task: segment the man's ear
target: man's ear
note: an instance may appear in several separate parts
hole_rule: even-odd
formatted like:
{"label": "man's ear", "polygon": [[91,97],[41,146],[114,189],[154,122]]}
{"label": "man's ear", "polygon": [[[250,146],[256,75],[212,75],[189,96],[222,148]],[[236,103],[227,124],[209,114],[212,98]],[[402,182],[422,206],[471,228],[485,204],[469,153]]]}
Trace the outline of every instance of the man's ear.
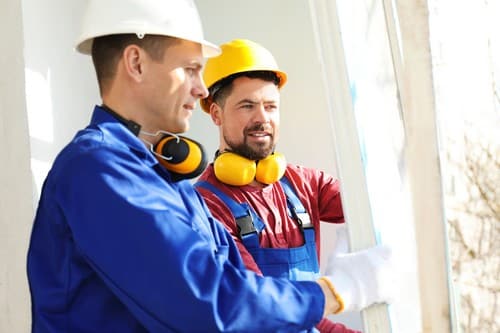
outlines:
{"label": "man's ear", "polygon": [[210,105],[209,112],[213,122],[214,122],[215,125],[220,126],[222,123],[221,117],[222,115],[222,110],[220,106],[217,103],[213,102]]}
{"label": "man's ear", "polygon": [[142,78],[144,70],[144,60],[146,59],[144,50],[138,46],[133,44],[126,47],[123,52],[123,59],[125,70],[129,77],[138,82],[142,81]]}

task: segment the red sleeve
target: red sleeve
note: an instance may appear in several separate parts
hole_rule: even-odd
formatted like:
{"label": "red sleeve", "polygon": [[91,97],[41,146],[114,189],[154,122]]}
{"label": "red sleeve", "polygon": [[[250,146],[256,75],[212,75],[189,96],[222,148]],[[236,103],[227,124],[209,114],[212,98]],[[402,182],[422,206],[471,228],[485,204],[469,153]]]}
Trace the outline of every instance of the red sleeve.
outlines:
{"label": "red sleeve", "polygon": [[344,223],[344,217],[341,199],[340,189],[340,185],[338,180],[333,178],[328,178],[323,180],[327,182],[320,182],[318,187],[319,197],[318,207],[320,212],[320,219],[321,221],[337,223]]}
{"label": "red sleeve", "polygon": [[342,324],[333,322],[327,318],[323,318],[316,326],[317,329],[322,333],[362,333],[362,332],[354,330],[347,328]]}
{"label": "red sleeve", "polygon": [[289,165],[287,169],[287,176],[293,183],[303,204],[308,206],[306,208],[312,215],[312,221],[321,221],[335,223],[344,223],[344,218],[340,190],[340,184],[338,180],[332,176],[328,174],[318,170],[295,165]]}
{"label": "red sleeve", "polygon": [[224,225],[231,235],[237,246],[243,261],[247,269],[251,270],[260,275],[263,275],[258,266],[251,255],[243,244],[239,236],[239,231],[233,215],[230,210],[216,194],[208,190],[198,187],[197,189],[203,198],[214,218]]}

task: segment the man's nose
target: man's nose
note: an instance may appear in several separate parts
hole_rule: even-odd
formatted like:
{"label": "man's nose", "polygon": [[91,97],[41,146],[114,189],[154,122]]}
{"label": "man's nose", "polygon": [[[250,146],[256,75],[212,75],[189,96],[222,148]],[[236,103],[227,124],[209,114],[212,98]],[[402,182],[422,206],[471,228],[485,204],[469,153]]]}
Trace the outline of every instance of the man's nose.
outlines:
{"label": "man's nose", "polygon": [[269,117],[269,113],[268,113],[264,104],[262,103],[256,105],[256,109],[255,118],[261,122],[268,122]]}
{"label": "man's nose", "polygon": [[193,88],[193,95],[200,99],[206,98],[209,95],[208,90],[204,83],[204,82],[200,75],[196,81],[196,83]]}

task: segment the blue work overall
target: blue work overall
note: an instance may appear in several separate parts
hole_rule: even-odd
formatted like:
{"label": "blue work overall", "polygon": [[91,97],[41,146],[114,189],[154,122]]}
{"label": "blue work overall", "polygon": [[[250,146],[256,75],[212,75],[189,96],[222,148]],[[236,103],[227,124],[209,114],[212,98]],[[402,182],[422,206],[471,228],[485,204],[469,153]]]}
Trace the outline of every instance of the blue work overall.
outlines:
{"label": "blue work overall", "polygon": [[265,224],[252,207],[251,208],[247,202],[239,203],[208,182],[204,181],[200,181],[196,185],[211,191],[219,197],[228,207],[231,211],[236,221],[239,231],[239,235],[244,245],[254,259],[264,276],[280,277],[287,278],[291,280],[316,280],[319,276],[319,264],[316,249],[315,232],[309,216],[286,177],[282,177],[280,181],[285,193],[287,200],[287,210],[289,215],[298,225],[302,232],[304,239],[304,245],[292,248],[264,248],[260,246],[259,235],[265,227]]}

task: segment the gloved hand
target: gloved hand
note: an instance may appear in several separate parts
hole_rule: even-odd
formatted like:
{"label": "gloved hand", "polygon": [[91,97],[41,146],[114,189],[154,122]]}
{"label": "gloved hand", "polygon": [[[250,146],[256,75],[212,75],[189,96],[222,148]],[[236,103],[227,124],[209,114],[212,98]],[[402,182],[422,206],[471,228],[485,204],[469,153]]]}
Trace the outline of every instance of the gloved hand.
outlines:
{"label": "gloved hand", "polygon": [[340,296],[344,303],[344,311],[358,311],[374,303],[392,302],[397,292],[394,268],[392,261],[392,251],[388,246],[382,245],[355,252],[347,253],[338,253],[338,247],[330,257],[325,270],[325,274],[331,281],[336,291]]}

